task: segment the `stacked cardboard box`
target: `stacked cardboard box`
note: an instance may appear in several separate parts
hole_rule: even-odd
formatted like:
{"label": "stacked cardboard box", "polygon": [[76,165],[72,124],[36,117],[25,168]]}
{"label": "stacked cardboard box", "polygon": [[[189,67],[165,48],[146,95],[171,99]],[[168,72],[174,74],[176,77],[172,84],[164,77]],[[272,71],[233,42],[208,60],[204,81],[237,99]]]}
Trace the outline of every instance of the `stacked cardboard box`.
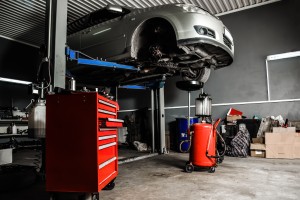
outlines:
{"label": "stacked cardboard box", "polygon": [[250,148],[250,153],[251,157],[258,157],[265,158],[266,154],[266,148],[265,144],[259,143],[251,143]]}
{"label": "stacked cardboard box", "polygon": [[226,119],[229,123],[230,122],[234,123],[235,121],[235,124],[238,119],[242,119],[242,116],[240,115],[227,115]]}
{"label": "stacked cardboard box", "polygon": [[267,133],[265,134],[266,154],[266,158],[287,158],[289,159],[300,158],[300,134],[295,132],[296,131],[295,127],[282,128],[274,127],[272,133]]}
{"label": "stacked cardboard box", "polygon": [[265,133],[265,138],[262,137],[258,138],[252,138],[252,142],[250,146],[250,153],[252,157],[278,158],[285,158],[289,159],[300,158],[300,133],[296,133],[296,131],[295,127],[289,127],[285,128],[281,127],[273,127],[273,132],[269,132]]}
{"label": "stacked cardboard box", "polygon": [[260,138],[252,138],[252,143],[250,145],[250,153],[251,157],[258,157],[265,158],[266,154],[266,148],[264,142],[264,138],[262,137],[258,137]]}
{"label": "stacked cardboard box", "polygon": [[242,114],[244,114],[240,111],[233,108],[230,108],[228,112],[226,117],[227,125],[234,125],[236,124],[238,119],[242,119]]}

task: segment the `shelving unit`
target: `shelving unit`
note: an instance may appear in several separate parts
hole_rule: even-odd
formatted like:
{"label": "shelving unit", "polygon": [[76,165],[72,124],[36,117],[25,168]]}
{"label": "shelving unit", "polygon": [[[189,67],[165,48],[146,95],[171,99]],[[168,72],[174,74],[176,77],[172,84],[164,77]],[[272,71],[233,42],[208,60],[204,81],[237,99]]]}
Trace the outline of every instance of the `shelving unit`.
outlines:
{"label": "shelving unit", "polygon": [[[22,130],[27,129],[28,129],[28,120],[24,120],[10,119],[1,119],[0,122],[0,136],[6,135],[11,136],[13,135],[11,134],[6,134],[7,132],[7,130],[6,130],[8,126],[10,126],[13,122],[17,127],[17,128],[22,126]],[[22,135],[20,134],[14,134],[13,136]],[[25,128],[23,127],[26,126]]]}

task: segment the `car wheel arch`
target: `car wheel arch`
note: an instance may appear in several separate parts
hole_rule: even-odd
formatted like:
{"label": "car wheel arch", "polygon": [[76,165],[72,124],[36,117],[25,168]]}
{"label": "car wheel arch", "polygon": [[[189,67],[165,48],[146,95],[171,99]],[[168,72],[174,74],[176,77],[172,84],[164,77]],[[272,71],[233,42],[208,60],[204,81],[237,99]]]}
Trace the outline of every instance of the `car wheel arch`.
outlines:
{"label": "car wheel arch", "polygon": [[142,46],[141,41],[139,41],[139,34],[143,31],[148,28],[149,24],[152,25],[156,22],[160,22],[163,24],[167,25],[167,29],[172,31],[172,34],[176,43],[177,46],[177,40],[178,36],[176,30],[177,30],[173,23],[171,23],[168,19],[160,17],[154,17],[145,20],[138,24],[138,25],[135,29],[132,34],[130,43],[131,45],[130,49],[130,53],[131,57],[137,59],[138,57],[138,52],[141,46]]}

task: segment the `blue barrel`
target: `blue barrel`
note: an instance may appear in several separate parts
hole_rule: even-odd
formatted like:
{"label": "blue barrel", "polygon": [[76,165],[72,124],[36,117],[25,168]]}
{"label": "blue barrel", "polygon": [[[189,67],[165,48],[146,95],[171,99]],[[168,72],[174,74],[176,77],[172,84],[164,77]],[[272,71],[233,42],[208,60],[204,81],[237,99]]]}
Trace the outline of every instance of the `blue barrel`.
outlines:
{"label": "blue barrel", "polygon": [[[177,126],[177,143],[178,151],[181,152],[188,152],[188,151],[190,147],[190,143],[189,141],[190,139],[187,134],[188,126],[188,119],[186,118],[176,118]],[[190,117],[190,125],[195,124],[193,123],[198,123],[198,118],[192,117]]]}

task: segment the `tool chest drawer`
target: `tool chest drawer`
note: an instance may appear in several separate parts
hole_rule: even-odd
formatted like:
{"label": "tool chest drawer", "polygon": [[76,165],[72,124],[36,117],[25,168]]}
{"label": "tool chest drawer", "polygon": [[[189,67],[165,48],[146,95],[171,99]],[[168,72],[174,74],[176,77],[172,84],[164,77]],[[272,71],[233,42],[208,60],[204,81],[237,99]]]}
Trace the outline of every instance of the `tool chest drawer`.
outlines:
{"label": "tool chest drawer", "polygon": [[98,96],[98,108],[106,110],[113,112],[117,112],[119,110],[119,106],[118,106],[117,102],[113,101],[99,95]]}
{"label": "tool chest drawer", "polygon": [[115,135],[117,135],[117,128],[99,128],[98,131],[98,136]]}
{"label": "tool chest drawer", "polygon": [[124,122],[125,121],[118,119],[108,118],[106,119],[99,119],[99,127],[122,127]]}
{"label": "tool chest drawer", "polygon": [[116,119],[117,117],[117,113],[105,110],[98,108],[98,118],[111,118]]}
{"label": "tool chest drawer", "polygon": [[118,157],[114,157],[106,161],[98,166],[99,171],[98,174],[98,178],[99,182],[98,183],[99,187],[104,187],[101,185],[105,185],[104,186],[108,183],[107,179],[116,177],[117,173],[118,173],[117,158]]}
{"label": "tool chest drawer", "polygon": [[112,158],[116,156],[117,152],[116,153],[117,149],[117,144],[116,142],[112,142],[112,143],[105,144],[103,145],[99,145],[98,148],[98,163],[99,165]]}
{"label": "tool chest drawer", "polygon": [[108,135],[106,136],[99,136],[98,139],[98,146],[103,145],[109,144],[115,142],[117,142],[117,135]]}
{"label": "tool chest drawer", "polygon": [[99,99],[98,102],[98,109],[100,109],[116,113],[117,111],[117,106],[115,106],[115,105],[104,101]]}

